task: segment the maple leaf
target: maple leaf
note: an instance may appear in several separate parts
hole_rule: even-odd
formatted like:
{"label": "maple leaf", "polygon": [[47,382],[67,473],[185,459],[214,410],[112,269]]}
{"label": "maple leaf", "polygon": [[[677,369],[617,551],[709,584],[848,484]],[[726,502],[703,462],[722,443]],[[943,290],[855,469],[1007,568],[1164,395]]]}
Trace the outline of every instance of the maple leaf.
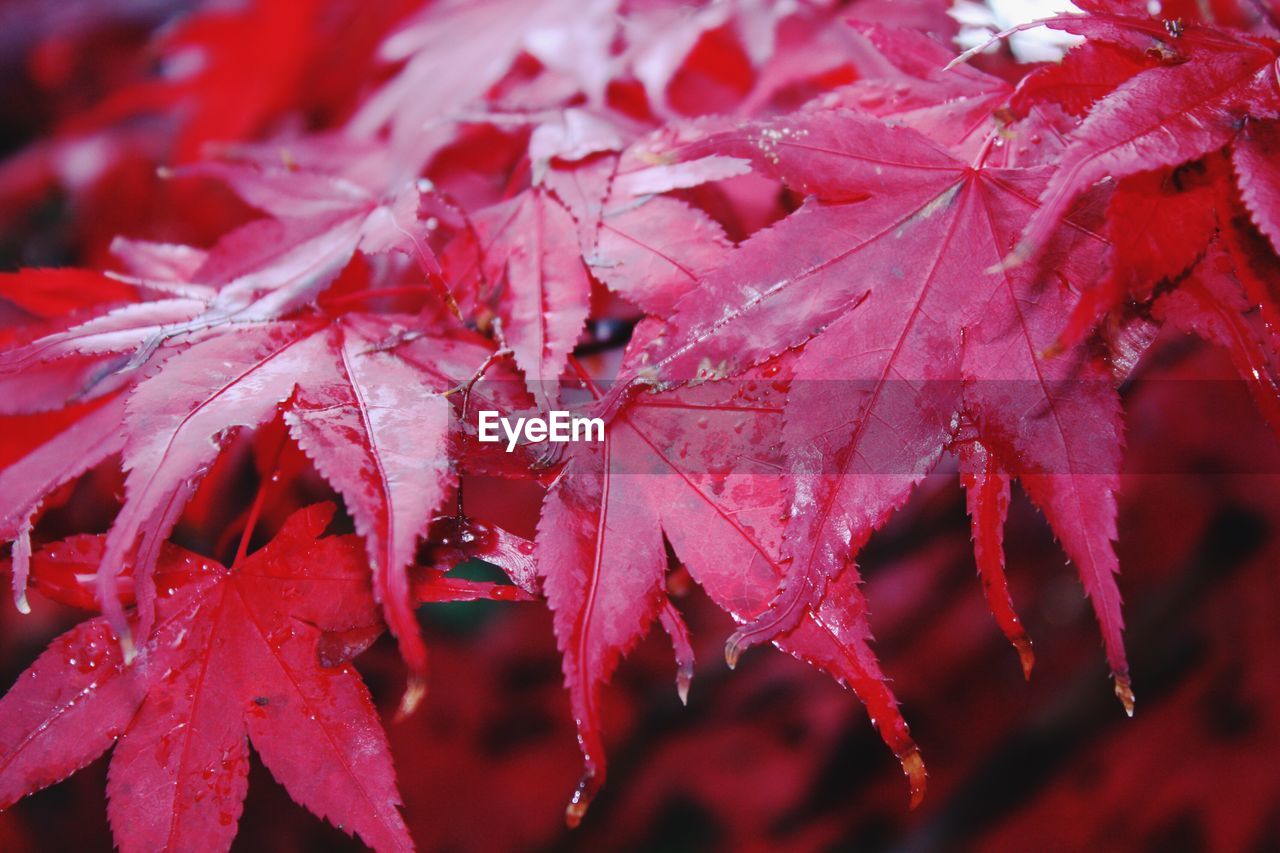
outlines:
{"label": "maple leaf", "polygon": [[96,305],[132,301],[134,290],[95,271],[72,269],[28,269],[21,272],[0,274],[0,298],[41,319],[54,320]]}
{"label": "maple leaf", "polygon": [[[426,229],[416,214],[425,188],[410,181],[386,193],[388,168],[374,148],[353,150],[350,171],[363,177],[359,180],[317,172],[254,165],[202,164],[186,167],[181,174],[212,176],[224,182],[246,202],[271,217],[251,222],[225,236],[193,275],[196,281],[218,289],[209,309],[212,321],[250,321],[279,317],[311,301],[343,269],[358,250],[368,255],[396,251],[414,258],[427,280],[438,279],[440,267],[424,240]],[[366,163],[380,163],[383,167],[367,174]]]}
{"label": "maple leaf", "polygon": [[1062,330],[1053,350],[1077,345],[1109,314],[1119,314],[1126,299],[1146,303],[1162,281],[1175,279],[1200,261],[1219,225],[1215,202],[1220,198],[1217,183],[1223,180],[1221,164],[1207,163],[1154,171],[1129,177],[1119,183],[1109,201],[1106,216],[1106,234],[1111,244],[1105,277],[1085,290]]}
{"label": "maple leaf", "polygon": [[[659,385],[731,376],[809,338],[866,291],[849,281],[840,286],[809,290],[804,301],[793,301],[789,282],[783,280],[770,289],[753,290],[739,284],[738,252],[679,303],[669,321],[670,333],[659,338],[633,364],[642,377]],[[918,122],[923,130],[936,130],[941,122],[935,110],[915,111],[910,105],[884,100],[883,87],[871,79],[833,93],[790,120],[715,133],[714,127],[699,140],[675,138],[671,143],[681,159],[699,161],[710,155],[753,161],[764,174],[776,173],[777,150],[804,150],[805,123],[834,109],[859,118],[851,121],[848,130],[856,135],[856,142],[841,150],[860,148],[869,167],[891,168],[896,161],[889,155],[879,159],[877,151],[895,152],[900,144],[925,159],[946,168],[960,168],[955,152],[947,153],[911,129]],[[1006,89],[999,82],[980,74],[970,74],[948,82],[948,97],[961,100],[954,108],[969,116],[964,131],[951,140],[964,150],[973,149],[972,135],[988,121],[981,108]],[[872,30],[873,34],[902,54],[908,48],[924,50],[924,57],[908,63],[909,72],[892,67],[890,82],[900,88],[906,79],[937,78],[940,46],[926,38]],[[839,171],[812,174],[791,187],[802,194],[822,193],[825,201],[848,202],[867,197],[880,175],[866,179],[865,185],[852,190],[842,185]],[[770,229],[755,236],[751,244],[761,256],[787,257],[789,236]],[[994,140],[988,131],[979,156],[985,161]],[[852,103],[861,107],[867,93],[875,95],[869,109],[849,109]],[[880,111],[894,120],[886,123],[869,118]],[[782,328],[756,328],[759,321]],[[797,215],[803,219],[811,211],[801,210]]]}
{"label": "maple leaf", "polygon": [[1084,285],[1096,277],[1106,242],[1073,224],[1061,230],[1052,258],[1053,277],[1031,267],[1021,271],[982,271],[997,264],[1033,213],[1048,170],[996,168],[962,162],[915,131],[840,110],[814,113],[718,138],[716,148],[754,156],[759,167],[777,174],[789,187],[812,196],[795,214],[743,244],[730,260],[676,307],[670,339],[648,349],[641,371],[663,385],[730,375],[813,336],[797,366],[784,433],[792,482],[788,528],[781,551],[789,572],[770,611],[740,629],[730,641],[728,655],[788,630],[822,598],[826,581],[844,571],[859,549],[949,448],[977,439],[994,455],[1001,472],[1016,475],[1047,517],[1080,574],[1100,621],[1118,695],[1131,706],[1115,578],[1115,499],[1120,451],[1119,403],[1107,369],[1081,347],[1052,359],[1044,357]]}
{"label": "maple leaf", "polygon": [[[1255,311],[1260,315],[1261,327],[1252,337],[1258,337],[1265,346],[1273,350],[1280,344],[1280,279],[1277,275],[1274,260],[1276,256],[1265,233],[1252,219],[1242,200],[1234,197],[1228,192],[1222,192],[1217,199],[1216,211],[1219,223],[1218,238],[1230,260],[1230,272],[1240,283],[1246,298],[1245,315],[1252,315]],[[1247,381],[1257,377],[1250,373],[1240,375]]]}
{"label": "maple leaf", "polygon": [[[740,158],[709,157],[695,163],[653,165],[645,162],[645,145],[614,155],[621,141],[612,135],[613,125],[598,120],[581,133],[604,135],[604,142],[557,136],[556,144],[538,144],[539,126],[530,142],[530,157],[541,166],[541,184],[474,214],[470,227],[445,255],[451,279],[500,322],[500,338],[510,349],[537,404],[546,410],[558,399],[558,382],[590,311],[591,275],[647,313],[667,312],[699,276],[716,265],[729,245],[720,226],[704,212],[661,193],[743,173],[745,164]],[[590,162],[563,164],[593,154],[605,155]]]}
{"label": "maple leaf", "polygon": [[1232,141],[1247,117],[1267,120],[1280,115],[1274,80],[1276,49],[1272,41],[1212,28],[1191,25],[1179,29],[1176,36],[1159,23],[1146,19],[1102,15],[1087,17],[1066,16],[1055,20],[1053,25],[1096,40],[1114,43],[1135,52],[1158,53],[1162,63],[1133,75],[1096,103],[1074,133],[1041,197],[1042,206],[1028,221],[1023,236],[1007,262],[1016,263],[1035,257],[1049,241],[1055,226],[1083,191],[1104,177],[1120,178],[1162,166],[1175,166],[1198,158]]}
{"label": "maple leaf", "polygon": [[[154,48],[165,62],[153,64],[155,73],[130,82],[93,109],[69,122],[64,132],[83,132],[153,114],[180,120],[172,135],[173,155],[181,162],[197,161],[211,143],[253,139],[287,116],[349,97],[358,81],[326,73],[326,66],[347,64],[372,50],[373,44],[403,12],[401,4],[389,3],[374,11],[314,0],[257,0],[242,7],[202,9],[164,31]],[[194,68],[186,57],[200,57]]]}
{"label": "maple leaf", "polygon": [[[606,767],[598,702],[599,691],[623,657],[659,617],[680,649],[682,630],[667,602],[664,581],[669,566],[664,541],[717,603],[741,622],[758,616],[786,571],[778,550],[785,501],[770,445],[777,432],[787,378],[774,363],[757,377],[639,398],[610,423],[603,443],[576,449],[550,490],[539,523],[535,556],[549,605],[556,614],[555,627],[585,763],[584,775],[566,813],[575,826],[605,779]],[[914,803],[924,794],[924,767],[870,646],[865,604],[852,575],[837,582],[839,589],[784,636],[773,638],[778,647],[832,674],[863,700],[880,732],[909,775]]]}
{"label": "maple leaf", "polygon": [[1104,319],[1109,326],[1123,325],[1131,314],[1148,309],[1170,325],[1193,332],[1225,349],[1267,420],[1280,430],[1280,387],[1268,348],[1274,345],[1280,311],[1275,274],[1267,260],[1273,255],[1245,207],[1245,198],[1252,196],[1242,188],[1238,199],[1227,171],[1227,157],[1218,153],[1174,169],[1167,168],[1131,176],[1119,182],[1108,203],[1105,228],[1111,244],[1106,275],[1083,292],[1050,352],[1081,343]]}
{"label": "maple leaf", "polygon": [[[7,336],[5,352],[0,353],[0,388],[12,391],[0,405],[0,410],[17,413],[44,411],[106,394],[124,385],[125,378],[117,375],[119,357],[136,347],[139,335],[154,334],[166,325],[186,321],[199,311],[209,291],[196,287],[163,285],[163,295],[171,298],[139,303],[137,289],[96,270],[68,269],[27,269],[5,275],[0,286],[6,297],[25,310],[43,318],[46,322],[29,324],[20,334]],[[149,249],[127,241],[121,245],[140,265]],[[61,305],[62,312],[50,310]]]}
{"label": "maple leaf", "polygon": [[[149,576],[157,563],[159,550],[193,491],[196,480],[216,460],[221,440],[233,427],[258,427],[276,414],[277,406],[292,395],[296,382],[324,354],[320,338],[303,336],[297,324],[245,327],[234,334],[215,335],[165,362],[162,372],[139,384],[129,398],[123,421],[123,466],[127,470],[126,499],[107,537],[99,579],[103,608],[115,631],[128,641],[129,633],[115,591],[116,576],[126,565],[133,564],[142,585],[138,604],[144,626],[149,628],[151,609]],[[127,559],[141,535],[142,541],[132,560]]]}
{"label": "maple leaf", "polygon": [[[227,434],[236,427],[259,427],[282,410],[291,433],[319,471],[342,495],[368,547],[376,598],[386,607],[388,622],[401,644],[416,679],[421,679],[427,660],[410,601],[406,571],[417,543],[453,480],[446,450],[451,408],[443,395],[469,379],[490,354],[484,347],[443,338],[419,338],[412,346],[433,351],[423,367],[383,349],[403,327],[395,318],[349,315],[331,326],[312,322],[284,322],[239,326],[235,333],[210,336],[165,361],[159,372],[137,386],[129,398],[124,423],[123,463],[127,471],[126,500],[106,540],[100,583],[105,613],[119,627],[124,619],[113,589],[118,566],[127,565],[135,542],[140,542],[132,559],[139,579],[139,604],[143,626],[149,625],[150,587],[147,581],[160,543],[173,526],[199,478],[214,461]],[[406,695],[410,705],[419,688]]]}
{"label": "maple leaf", "polygon": [[461,1],[430,5],[404,23],[380,45],[379,60],[404,64],[395,75],[367,98],[347,124],[346,131],[356,139],[371,139],[388,132],[399,159],[416,171],[426,164],[437,150],[453,137],[452,123],[461,118],[464,108],[479,100],[507,73],[522,49],[534,42],[541,27],[551,27],[581,12],[579,0],[558,0],[546,3],[530,3],[519,0],[501,0],[497,5],[481,8]]}
{"label": "maple leaf", "polygon": [[681,114],[725,113],[741,102],[748,93],[755,71],[774,55],[783,25],[815,15],[815,9],[757,0],[742,0],[738,2],[691,7],[678,4],[655,4],[626,16],[622,28],[627,46],[618,64],[631,72],[645,90],[649,109],[666,119]]}
{"label": "maple leaf", "polygon": [[1004,529],[1009,507],[1011,478],[1004,472],[991,453],[977,440],[958,448],[961,464],[961,479],[966,495],[967,510],[970,517],[974,556],[989,608],[1002,631],[1018,652],[1024,675],[1029,680],[1034,664],[1034,654],[1031,641],[1016,612],[1008,589],[1003,541]]}
{"label": "maple leaf", "polygon": [[[427,226],[416,217],[423,190],[413,181],[386,198],[370,187],[332,175],[275,168],[210,163],[187,167],[183,173],[208,175],[224,181],[248,203],[270,215],[225,234],[210,251],[193,256],[188,249],[182,262],[161,265],[139,256],[148,250],[126,243],[119,248],[141,275],[117,275],[122,280],[161,294],[164,298],[128,305],[4,353],[0,360],[0,372],[17,373],[68,356],[129,356],[106,371],[107,375],[127,373],[147,362],[164,343],[179,336],[198,333],[230,323],[264,321],[287,315],[311,304],[359,252],[370,254],[398,252],[412,257],[446,303],[452,302],[439,276],[440,266],[422,238]],[[65,394],[84,394],[90,389],[72,387]],[[93,384],[105,378],[101,370],[92,376]],[[167,250],[170,259],[185,249]]]}
{"label": "maple leaf", "polygon": [[447,365],[447,351],[468,349],[446,340],[437,341],[437,372],[432,377],[392,354],[376,350],[387,335],[387,325],[350,323],[336,326],[329,332],[328,363],[311,365],[311,375],[284,416],[292,434],[322,476],[337,488],[367,545],[376,598],[385,605],[389,626],[400,640],[408,664],[417,675],[425,669],[426,655],[410,600],[406,568],[413,560],[417,543],[453,480],[445,446],[452,409],[442,393],[457,381],[447,379],[438,367]]}
{"label": "maple leaf", "polygon": [[1107,42],[1089,40],[1067,51],[1060,63],[1045,65],[1022,78],[1010,100],[1010,109],[1025,117],[1036,105],[1051,104],[1075,116],[1085,116],[1093,105],[1135,74],[1152,66],[1154,60],[1144,55],[1139,55]]}
{"label": "maple leaf", "polygon": [[[200,146],[210,140],[238,139],[254,133],[267,118],[289,108],[315,48],[312,34],[323,11],[321,4],[262,0],[234,12],[223,10],[196,15],[170,33],[163,48],[165,53],[177,55],[183,50],[199,50],[203,60],[198,73],[139,82],[122,90],[97,110],[101,117],[163,110],[180,103],[189,117],[178,138],[178,154],[184,161],[197,158]],[[253,93],[253,97],[232,101],[235,94]],[[256,56],[257,63],[245,64],[243,56]]]}
{"label": "maple leaf", "polygon": [[[92,619],[58,638],[0,702],[4,736],[0,751],[0,802],[5,805],[76,770],[116,743],[108,776],[109,815],[118,843],[127,850],[198,846],[229,847],[247,788],[250,742],[272,774],[299,803],[377,849],[408,849],[412,846],[400,814],[390,754],[368,691],[350,663],[327,669],[318,664],[317,647],[322,631],[343,631],[378,623],[360,545],[352,536],[319,538],[333,514],[332,505],[316,505],[294,514],[271,543],[230,569],[167,544],[162,547],[160,575],[169,586],[157,603],[158,619],[135,664],[125,665],[116,636],[105,619]],[[75,542],[64,557],[92,567],[104,548],[100,539]]]}
{"label": "maple leaf", "polygon": [[1153,313],[1163,322],[1188,332],[1192,332],[1224,349],[1252,396],[1260,412],[1276,432],[1280,435],[1280,382],[1276,363],[1275,330],[1258,323],[1249,288],[1242,284],[1236,272],[1238,268],[1220,243],[1214,242],[1203,261],[1173,290],[1160,296],[1153,304]]}

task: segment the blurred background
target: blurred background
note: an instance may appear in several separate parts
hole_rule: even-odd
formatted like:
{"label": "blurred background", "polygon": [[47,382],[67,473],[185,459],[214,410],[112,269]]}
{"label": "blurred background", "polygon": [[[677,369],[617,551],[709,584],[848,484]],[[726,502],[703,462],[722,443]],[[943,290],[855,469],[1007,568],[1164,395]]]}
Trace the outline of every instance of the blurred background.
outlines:
{"label": "blurred background", "polygon": [[[1036,647],[1037,666],[1029,683],[986,609],[975,573],[961,491],[953,474],[934,475],[862,555],[878,650],[931,771],[924,806],[909,812],[905,781],[853,696],[797,660],[763,650],[748,653],[732,674],[722,660],[731,622],[691,584],[680,604],[695,638],[698,663],[687,709],[678,702],[665,638],[651,635],[621,668],[604,697],[611,779],[581,829],[566,831],[562,812],[581,765],[547,610],[535,604],[472,603],[428,606],[420,612],[434,656],[430,693],[416,716],[392,721],[404,680],[397,652],[385,637],[357,661],[385,715],[410,829],[422,850],[1280,850],[1280,450],[1223,355],[1172,333],[1158,341],[1125,389],[1128,447],[1118,540],[1137,713],[1129,720],[1113,696],[1092,612],[1042,517],[1016,493],[1006,538],[1012,594]],[[169,0],[7,0],[0,10],[0,268],[110,263],[106,248],[117,233],[205,245],[246,215],[237,202],[206,187],[157,181],[155,169],[219,139],[257,139],[288,129],[323,129],[343,120],[372,78],[343,72],[368,66],[380,39],[419,3],[271,2],[199,4]],[[104,760],[0,814],[0,850],[109,850]],[[357,849],[359,845],[303,810],[255,763],[237,847],[244,850]],[[7,688],[55,635],[83,616],[34,596],[29,617],[0,605],[0,681]],[[957,16],[945,2],[849,4],[849,14],[909,18],[945,42],[966,26],[1010,23],[1027,10],[968,2]],[[119,492],[119,477],[98,471],[45,520],[46,532],[105,529],[112,501],[82,498]],[[0,419],[0,466],[48,435],[49,419]],[[252,461],[245,450],[220,466],[215,487],[243,506],[253,495]],[[20,306],[0,298],[0,326],[10,335],[33,321]],[[198,498],[179,536],[200,548],[200,512],[219,512]],[[220,76],[186,97],[174,96],[194,69]],[[483,518],[499,498],[476,485],[467,507]],[[1042,43],[990,63],[1051,60]],[[220,40],[224,52],[211,58],[188,46],[202,38]],[[135,83],[166,79],[163,93]]]}

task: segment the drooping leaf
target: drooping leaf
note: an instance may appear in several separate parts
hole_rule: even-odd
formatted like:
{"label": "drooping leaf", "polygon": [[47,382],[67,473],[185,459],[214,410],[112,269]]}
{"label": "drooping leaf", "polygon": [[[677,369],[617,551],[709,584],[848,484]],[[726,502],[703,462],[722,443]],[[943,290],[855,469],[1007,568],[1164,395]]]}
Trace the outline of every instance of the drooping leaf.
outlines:
{"label": "drooping leaf", "polygon": [[[663,539],[716,603],[741,622],[760,614],[786,570],[778,552],[786,503],[777,471],[778,446],[769,444],[781,421],[784,378],[774,364],[762,376],[637,399],[611,423],[603,444],[574,451],[550,492],[539,526],[536,556],[548,602],[556,614],[555,626],[585,762],[584,774],[567,812],[571,824],[578,822],[606,777],[598,693],[621,660],[658,617],[672,630],[664,584],[668,564]],[[862,698],[880,732],[908,772],[914,801],[924,794],[924,767],[870,646],[865,604],[852,573],[839,581],[840,591],[805,616],[790,634],[773,638],[781,649],[828,672]]]}

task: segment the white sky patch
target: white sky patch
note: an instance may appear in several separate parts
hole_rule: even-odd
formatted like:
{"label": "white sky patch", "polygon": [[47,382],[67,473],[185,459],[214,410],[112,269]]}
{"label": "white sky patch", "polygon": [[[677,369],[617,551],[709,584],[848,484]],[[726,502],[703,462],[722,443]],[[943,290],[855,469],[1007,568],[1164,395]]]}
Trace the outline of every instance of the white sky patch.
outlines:
{"label": "white sky patch", "polygon": [[[1079,13],[1079,9],[1067,0],[986,0],[982,3],[971,0],[956,0],[949,13],[962,25],[956,40],[962,51],[982,44],[993,34],[1024,23],[1064,13]],[[1020,62],[1059,61],[1069,47],[1083,40],[1078,36],[1044,27],[1039,27],[1011,35],[1009,41],[1012,52]]]}

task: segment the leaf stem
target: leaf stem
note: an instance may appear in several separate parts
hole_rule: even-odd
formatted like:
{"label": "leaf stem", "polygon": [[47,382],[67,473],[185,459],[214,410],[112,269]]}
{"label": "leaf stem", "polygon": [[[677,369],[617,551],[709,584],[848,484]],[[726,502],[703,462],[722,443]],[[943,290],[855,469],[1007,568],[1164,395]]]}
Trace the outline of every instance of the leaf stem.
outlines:
{"label": "leaf stem", "polygon": [[267,469],[272,473],[262,479],[246,519],[236,553],[231,565],[234,570],[247,555],[249,544],[262,510],[269,487],[279,480],[279,460],[282,453],[287,432],[282,426],[270,456],[271,461]]}
{"label": "leaf stem", "polygon": [[580,362],[575,355],[571,354],[568,357],[569,364],[573,369],[596,400],[601,399],[603,395],[593,379]]}

